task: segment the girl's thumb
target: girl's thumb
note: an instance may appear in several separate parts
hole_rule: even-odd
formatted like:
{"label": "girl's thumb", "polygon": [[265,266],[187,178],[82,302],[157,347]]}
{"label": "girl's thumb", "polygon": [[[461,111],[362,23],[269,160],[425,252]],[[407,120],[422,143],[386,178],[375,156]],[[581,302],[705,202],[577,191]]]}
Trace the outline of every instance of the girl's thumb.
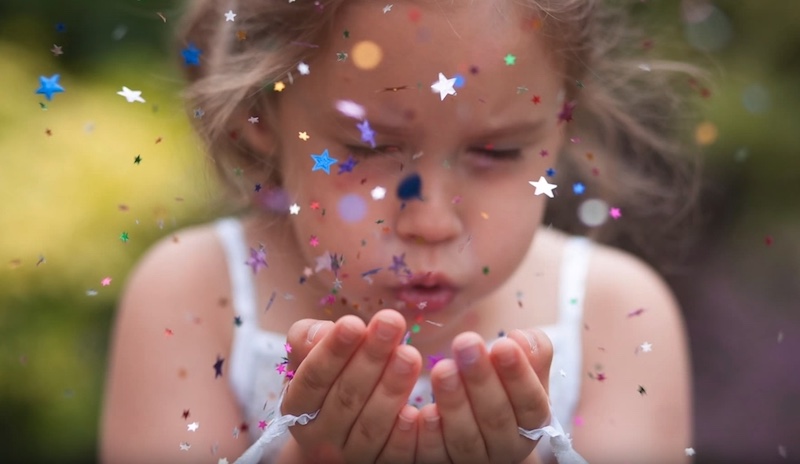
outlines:
{"label": "girl's thumb", "polygon": [[287,369],[295,371],[302,361],[306,358],[309,353],[325,336],[333,327],[334,323],[330,321],[309,319],[304,319],[294,323],[290,328],[287,335],[287,341],[290,350],[287,355],[289,362]]}
{"label": "girl's thumb", "polygon": [[507,336],[514,340],[522,349],[525,354],[528,361],[533,368],[540,382],[549,394],[549,381],[550,371],[553,353],[553,346],[548,336],[541,330],[535,328],[531,329],[519,329],[511,331]]}

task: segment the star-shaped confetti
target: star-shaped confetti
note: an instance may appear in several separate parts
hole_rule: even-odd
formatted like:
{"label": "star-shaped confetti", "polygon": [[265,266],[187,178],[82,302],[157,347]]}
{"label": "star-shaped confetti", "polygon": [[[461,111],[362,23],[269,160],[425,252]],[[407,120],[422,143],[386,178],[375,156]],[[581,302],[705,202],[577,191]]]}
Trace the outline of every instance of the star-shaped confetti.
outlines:
{"label": "star-shaped confetti", "polygon": [[187,424],[187,427],[188,431],[195,432],[199,427],[199,423],[197,422],[192,422],[194,423]]}
{"label": "star-shaped confetti", "polygon": [[516,58],[517,57],[512,54],[507,54],[504,58],[505,64],[508,66],[512,66],[516,64]]}
{"label": "star-shaped confetti", "polygon": [[224,359],[218,355],[216,361],[213,366],[215,373],[215,378],[219,378],[223,375],[222,371],[223,367]]}
{"label": "star-shaped confetti", "polygon": [[381,200],[385,198],[386,190],[385,188],[379,186],[374,188],[371,191],[371,197],[375,200]]}
{"label": "star-shaped confetti", "polygon": [[357,124],[357,128],[358,128],[361,134],[361,141],[370,143],[371,148],[375,148],[376,144],[374,138],[376,133],[371,129],[368,121],[364,120],[363,122]]}
{"label": "star-shaped confetti", "polygon": [[456,82],[456,78],[447,79],[443,73],[439,73],[439,77],[438,81],[432,84],[431,88],[434,92],[438,92],[442,101],[449,95],[456,95],[456,90],[455,92],[454,86]]}
{"label": "star-shaped confetti", "polygon": [[127,242],[129,240],[129,236],[127,232],[122,232],[120,236],[120,240],[123,242]]}
{"label": "star-shaped confetti", "polygon": [[273,88],[275,92],[280,92],[284,90],[286,86],[285,85],[282,81],[279,81],[275,83]]}
{"label": "star-shaped confetti", "polygon": [[136,102],[145,103],[145,100],[141,96],[142,91],[136,91],[132,90],[125,86],[123,86],[123,90],[116,93],[121,96],[122,96],[126,99],[128,103],[132,103]]}
{"label": "star-shaped confetti", "polygon": [[384,6],[382,11],[383,11],[384,15],[385,14],[389,13],[393,7],[393,4],[388,4]]}
{"label": "star-shaped confetti", "polygon": [[616,220],[618,219],[622,216],[620,208],[613,207],[611,207],[609,213],[612,218]]}
{"label": "star-shaped confetti", "polygon": [[191,449],[191,444],[190,444],[187,442],[184,442],[180,443],[180,450],[183,451],[189,451],[190,447]]}
{"label": "star-shaped confetti", "polygon": [[40,87],[35,93],[44,95],[48,101],[51,101],[54,93],[60,93],[66,90],[59,84],[60,75],[55,73],[52,77],[39,76]]}
{"label": "star-shaped confetti", "polygon": [[193,66],[199,66],[200,64],[199,58],[202,53],[203,52],[194,45],[190,43],[181,53],[186,65]]}
{"label": "star-shaped confetti", "polygon": [[339,167],[338,175],[348,172],[352,172],[355,166],[358,162],[352,155],[348,155],[348,159],[343,163]]}
{"label": "star-shaped confetti", "polygon": [[576,106],[576,102],[564,102],[561,110],[558,115],[559,122],[569,122],[573,120],[573,112]]}
{"label": "star-shaped confetti", "polygon": [[226,22],[234,22],[237,15],[236,13],[235,13],[231,10],[229,10],[229,11],[225,13],[225,18]]}
{"label": "star-shaped confetti", "polygon": [[318,155],[312,154],[311,156],[315,163],[312,169],[312,173],[314,171],[322,170],[329,174],[330,174],[330,166],[338,162],[338,160],[330,157],[327,149],[325,149],[322,154]]}
{"label": "star-shaped confetti", "polygon": [[574,184],[573,185],[573,191],[576,195],[580,195],[584,193],[585,191],[585,187],[583,183],[578,182]]}
{"label": "star-shaped confetti", "polygon": [[110,277],[106,277],[101,280],[101,285],[104,286],[108,286],[111,284],[112,278]]}
{"label": "star-shaped confetti", "polygon": [[137,155],[134,160],[134,164],[139,165],[141,163],[142,159],[140,155]]}
{"label": "star-shaped confetti", "polygon": [[248,122],[252,124],[256,124],[259,123],[259,117],[252,116],[248,118]]}
{"label": "star-shaped confetti", "polygon": [[289,210],[290,214],[294,215],[298,215],[300,210],[300,207],[296,202],[289,207]]}
{"label": "star-shaped confetti", "polygon": [[304,62],[300,62],[297,67],[298,72],[302,75],[309,75],[310,73],[310,68],[308,64]]}
{"label": "star-shaped confetti", "polygon": [[250,256],[245,264],[246,264],[252,268],[254,275],[262,268],[267,268],[268,266],[266,259],[266,251],[263,246],[257,250],[253,248],[250,248]]}
{"label": "star-shaped confetti", "polygon": [[308,132],[299,132],[299,133],[298,137],[302,140],[305,141],[309,140],[310,136],[306,133]]}
{"label": "star-shaped confetti", "polygon": [[59,56],[63,54],[63,52],[62,47],[54,44],[52,49],[50,50],[53,54],[55,56]]}
{"label": "star-shaped confetti", "polygon": [[641,351],[646,353],[652,351],[652,344],[651,344],[648,342],[644,342],[640,347]]}
{"label": "star-shaped confetti", "polygon": [[393,255],[392,258],[393,264],[387,268],[397,274],[407,269],[407,266],[404,259],[406,254],[404,253],[399,256]]}
{"label": "star-shaped confetti", "polygon": [[535,187],[535,191],[534,193],[536,196],[544,194],[551,198],[554,198],[553,189],[557,188],[557,185],[548,183],[544,176],[540,176],[540,179],[537,181],[529,181],[529,184]]}

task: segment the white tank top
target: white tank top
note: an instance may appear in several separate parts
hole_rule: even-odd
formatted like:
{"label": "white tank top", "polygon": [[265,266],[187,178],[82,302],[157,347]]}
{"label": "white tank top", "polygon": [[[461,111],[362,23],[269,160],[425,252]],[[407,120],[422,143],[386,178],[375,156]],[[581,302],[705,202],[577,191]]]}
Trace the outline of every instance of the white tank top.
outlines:
{"label": "white tank top", "polygon": [[[247,264],[248,250],[242,226],[237,218],[225,218],[217,221],[216,228],[227,259],[232,288],[232,307],[242,323],[234,329],[233,344],[229,361],[228,379],[246,419],[252,443],[259,437],[259,421],[269,422],[283,385],[284,376],[274,370],[285,355],[286,334],[263,330],[259,327],[252,270]],[[565,246],[559,278],[559,318],[556,324],[540,327],[551,339],[554,349],[550,375],[550,399],[553,410],[566,432],[570,433],[580,390],[581,370],[581,348],[583,299],[591,245],[590,241],[583,237],[570,237]],[[429,377],[422,373],[409,398],[409,404],[420,407],[432,401],[432,391]],[[268,445],[262,462],[270,462],[285,441],[278,438]],[[547,440],[542,440],[535,449],[547,462],[553,457]]]}

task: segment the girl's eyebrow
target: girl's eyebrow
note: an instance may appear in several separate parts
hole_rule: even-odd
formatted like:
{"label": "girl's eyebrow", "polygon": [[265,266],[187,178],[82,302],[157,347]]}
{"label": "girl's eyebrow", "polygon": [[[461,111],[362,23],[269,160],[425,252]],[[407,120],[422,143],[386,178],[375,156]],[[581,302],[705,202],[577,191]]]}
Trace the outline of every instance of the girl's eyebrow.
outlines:
{"label": "girl's eyebrow", "polygon": [[[547,124],[547,119],[532,120],[520,121],[508,124],[500,125],[483,130],[470,130],[469,133],[470,138],[486,140],[502,137],[515,136],[532,137],[539,134]],[[419,130],[414,125],[394,124],[372,119],[368,117],[365,119],[369,122],[369,126],[377,135],[384,134],[403,136],[408,136],[413,134]],[[336,113],[335,118],[339,126],[356,131],[357,126],[361,121]]]}

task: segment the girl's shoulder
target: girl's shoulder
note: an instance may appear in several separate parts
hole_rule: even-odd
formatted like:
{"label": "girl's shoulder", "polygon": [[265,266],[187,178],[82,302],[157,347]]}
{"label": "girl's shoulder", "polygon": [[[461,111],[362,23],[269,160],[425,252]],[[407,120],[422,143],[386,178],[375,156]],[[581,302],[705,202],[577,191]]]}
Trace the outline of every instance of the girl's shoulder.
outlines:
{"label": "girl's shoulder", "polygon": [[155,298],[171,302],[164,307],[174,314],[170,317],[182,320],[191,319],[197,320],[221,317],[222,311],[217,310],[219,306],[225,306],[230,290],[226,267],[224,251],[216,233],[215,224],[211,222],[181,229],[163,238],[150,247],[136,265],[127,280],[123,299],[134,297]]}

